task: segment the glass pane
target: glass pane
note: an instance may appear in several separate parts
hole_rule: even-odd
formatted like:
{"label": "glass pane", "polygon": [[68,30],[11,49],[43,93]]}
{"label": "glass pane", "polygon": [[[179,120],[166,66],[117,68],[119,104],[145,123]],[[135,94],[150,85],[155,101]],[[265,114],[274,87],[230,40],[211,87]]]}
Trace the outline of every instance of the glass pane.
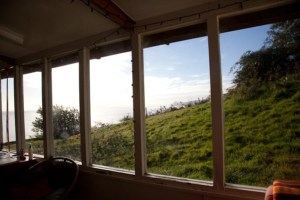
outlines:
{"label": "glass pane", "polygon": [[[8,78],[8,81],[6,78],[1,80],[2,102],[2,114],[3,132],[3,136],[4,148],[2,148],[6,151],[10,150],[12,152],[16,152],[16,148],[15,141],[16,143],[15,123],[14,102],[14,79],[12,78]],[[7,84],[8,86],[8,91],[7,88]]]}
{"label": "glass pane", "polygon": [[24,102],[24,110],[25,132],[25,140],[26,138],[25,150],[27,153],[30,142],[31,143],[34,151],[32,153],[42,155],[44,154],[43,144],[43,140],[42,109],[42,94],[41,83],[42,85],[41,78],[41,72],[33,72],[35,73],[23,74]]}
{"label": "glass pane", "polygon": [[147,172],[171,176],[194,179],[208,180],[212,180],[212,147],[210,89],[208,46],[207,37],[198,38],[144,49],[145,96],[146,112],[147,155]]}
{"label": "glass pane", "polygon": [[90,65],[91,83],[90,81],[91,95],[91,109],[92,143],[92,160],[93,164],[97,164],[112,167],[134,170],[134,148],[132,112],[133,111],[132,92],[132,75],[131,52],[125,52],[127,53],[118,54],[102,58],[99,60],[91,60]]}
{"label": "glass pane", "polygon": [[53,106],[53,132],[55,140],[54,144],[55,146],[55,156],[65,156],[81,162],[81,157],[79,125],[79,67],[78,63],[74,64],[58,67],[52,69],[52,84]]}
{"label": "glass pane", "polygon": [[300,122],[300,106],[299,102],[300,92],[299,49],[299,20],[276,24],[262,26],[225,33],[221,34],[221,44],[223,77],[225,120],[225,160],[226,182],[229,183],[266,187],[272,183],[274,179],[296,179],[300,180],[299,165],[300,167]]}

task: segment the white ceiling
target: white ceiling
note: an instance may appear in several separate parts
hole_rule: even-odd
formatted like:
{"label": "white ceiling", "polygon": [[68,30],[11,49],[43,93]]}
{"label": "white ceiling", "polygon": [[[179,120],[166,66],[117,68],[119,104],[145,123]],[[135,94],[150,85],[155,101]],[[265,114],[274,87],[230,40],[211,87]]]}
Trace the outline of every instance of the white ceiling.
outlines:
{"label": "white ceiling", "polygon": [[17,0],[2,1],[0,5],[0,26],[4,27],[23,36],[24,40],[24,44],[16,44],[9,40],[0,36],[0,54],[13,58],[15,58],[36,52],[45,49],[92,35],[96,34],[100,32],[109,30],[117,27],[117,25],[106,18],[101,16],[95,12],[91,12],[89,8],[86,5],[79,1],[74,1],[71,5],[70,1],[64,0],[27,0],[25,1]]}
{"label": "white ceiling", "polygon": [[205,4],[209,2],[213,2],[217,0],[113,0],[117,5],[135,21],[137,22],[152,18],[161,16],[170,13],[186,9],[191,8]]}
{"label": "white ceiling", "polygon": [[[79,0],[3,0],[0,5],[0,55],[15,59],[67,43],[92,36],[104,32],[118,28],[120,26],[95,11],[92,12],[90,8],[84,3]],[[216,0],[112,0],[115,4],[136,22],[158,17],[166,14],[201,5]],[[7,33],[14,36],[20,36],[19,41],[23,40],[22,44],[15,42],[7,37]]]}

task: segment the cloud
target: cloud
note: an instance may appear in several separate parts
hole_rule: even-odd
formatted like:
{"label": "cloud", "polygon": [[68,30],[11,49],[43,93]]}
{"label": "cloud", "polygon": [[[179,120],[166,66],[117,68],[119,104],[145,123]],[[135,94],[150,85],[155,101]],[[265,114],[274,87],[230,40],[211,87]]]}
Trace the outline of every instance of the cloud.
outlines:
{"label": "cloud", "polygon": [[[131,53],[125,53],[98,59],[90,60],[90,76],[91,114],[92,122],[98,121],[112,123],[116,122],[126,115],[132,115],[133,100],[132,75]],[[167,73],[157,73],[159,68],[151,68],[147,67],[146,69],[154,71],[149,75],[145,74],[145,98],[147,109],[154,109],[162,106],[169,106],[176,101],[192,101],[201,98],[206,98],[210,93],[210,86],[209,73],[205,72],[198,74],[191,73],[186,77],[182,77],[179,71],[172,66],[166,67],[161,68],[163,69],[178,72],[179,74],[171,76]],[[53,104],[57,104],[65,106],[79,108],[79,84],[78,63],[75,64],[54,68],[52,72],[53,92]],[[33,100],[38,97],[30,91],[41,90],[41,86],[35,87],[41,83],[36,73],[24,78],[25,95],[28,102],[35,106],[40,103]],[[228,88],[230,77],[223,78],[224,84],[224,88]],[[30,108],[29,104],[26,107]]]}
{"label": "cloud", "polygon": [[127,115],[132,116],[132,109],[133,105],[132,96],[132,76],[131,53],[118,54],[120,55],[106,57],[99,60],[92,60],[90,64],[91,79],[90,80],[91,106],[91,119],[92,123],[98,122],[107,123],[114,123],[118,122],[121,118]]}
{"label": "cloud", "polygon": [[166,71],[174,71],[175,69],[175,67],[168,67],[167,66]]}
{"label": "cloud", "polygon": [[36,111],[41,105],[42,107],[42,87],[41,76],[41,72],[33,72],[35,73],[26,74],[23,76],[24,96],[24,110],[27,111]]}
{"label": "cloud", "polygon": [[90,65],[91,69],[91,80],[90,84],[91,88],[91,100],[94,104],[98,102],[108,105],[122,105],[133,104],[129,101],[132,95],[132,73],[131,58],[131,54],[127,53],[128,54],[121,54],[115,57],[111,56],[98,60],[93,60]]}
{"label": "cloud", "polygon": [[145,79],[145,95],[146,107],[151,108],[158,108],[161,106],[168,106],[176,101],[190,101],[195,100],[199,98],[203,98],[207,97],[210,93],[210,83],[208,79],[196,80],[198,79],[190,80],[184,80],[179,77],[174,77],[172,78],[168,77],[164,77],[146,76]]}
{"label": "cloud", "polygon": [[52,99],[53,105],[61,105],[67,107],[73,107],[77,109],[79,109],[79,65],[80,64],[77,63],[73,64],[60,67],[53,68],[52,71]]}

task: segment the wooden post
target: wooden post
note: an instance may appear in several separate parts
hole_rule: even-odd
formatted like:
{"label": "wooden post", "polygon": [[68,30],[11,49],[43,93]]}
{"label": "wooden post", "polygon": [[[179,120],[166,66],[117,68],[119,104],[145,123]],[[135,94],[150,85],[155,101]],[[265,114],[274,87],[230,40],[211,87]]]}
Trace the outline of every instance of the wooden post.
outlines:
{"label": "wooden post", "polygon": [[138,34],[134,33],[132,36],[132,51],[133,85],[133,103],[134,113],[133,111],[134,117],[134,129],[135,151],[135,173],[137,177],[142,177],[146,172],[146,144],[145,121],[145,110],[144,87],[143,54],[142,41],[142,36]]}
{"label": "wooden post", "polygon": [[2,116],[2,76],[1,76],[2,74],[0,73],[0,146],[3,145],[3,124],[2,119],[3,121]]}
{"label": "wooden post", "polygon": [[79,78],[80,106],[80,124],[81,146],[81,155],[82,165],[85,166],[90,166],[92,165],[91,154],[91,128],[90,105],[90,65],[89,67],[90,52],[88,48],[84,48],[80,51],[79,55],[80,59],[79,60]]}
{"label": "wooden post", "polygon": [[24,115],[24,108],[23,89],[23,67],[21,66],[16,66],[14,70],[14,91],[15,119],[15,123],[16,143],[16,152],[17,152],[21,149],[25,150],[25,134]]}
{"label": "wooden post", "polygon": [[43,124],[43,129],[44,149],[44,157],[47,158],[54,156],[54,152],[53,127],[53,121],[52,100],[52,72],[51,65],[46,57],[45,59],[44,57],[44,61],[42,69],[42,94]]}
{"label": "wooden post", "polygon": [[212,125],[213,159],[213,175],[214,187],[219,191],[224,190],[225,179],[224,170],[224,127],[223,98],[222,85],[221,62],[220,55],[219,32],[219,22],[217,16],[210,16],[207,21],[208,31],[209,57],[210,67],[211,98],[212,114]]}

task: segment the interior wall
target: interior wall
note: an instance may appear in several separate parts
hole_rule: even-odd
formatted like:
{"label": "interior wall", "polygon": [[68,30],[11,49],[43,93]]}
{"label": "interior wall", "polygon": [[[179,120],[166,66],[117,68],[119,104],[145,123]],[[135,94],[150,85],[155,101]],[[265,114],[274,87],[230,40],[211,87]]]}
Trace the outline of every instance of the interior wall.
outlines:
{"label": "interior wall", "polygon": [[80,171],[77,184],[75,189],[72,195],[71,199],[80,200],[78,199],[91,200],[101,199],[110,200],[128,199],[131,200],[172,200],[250,200],[249,198],[243,197],[236,197],[210,193],[206,193],[199,191],[187,190],[169,187],[161,185],[123,179],[124,178],[113,177],[106,175],[83,171]]}

